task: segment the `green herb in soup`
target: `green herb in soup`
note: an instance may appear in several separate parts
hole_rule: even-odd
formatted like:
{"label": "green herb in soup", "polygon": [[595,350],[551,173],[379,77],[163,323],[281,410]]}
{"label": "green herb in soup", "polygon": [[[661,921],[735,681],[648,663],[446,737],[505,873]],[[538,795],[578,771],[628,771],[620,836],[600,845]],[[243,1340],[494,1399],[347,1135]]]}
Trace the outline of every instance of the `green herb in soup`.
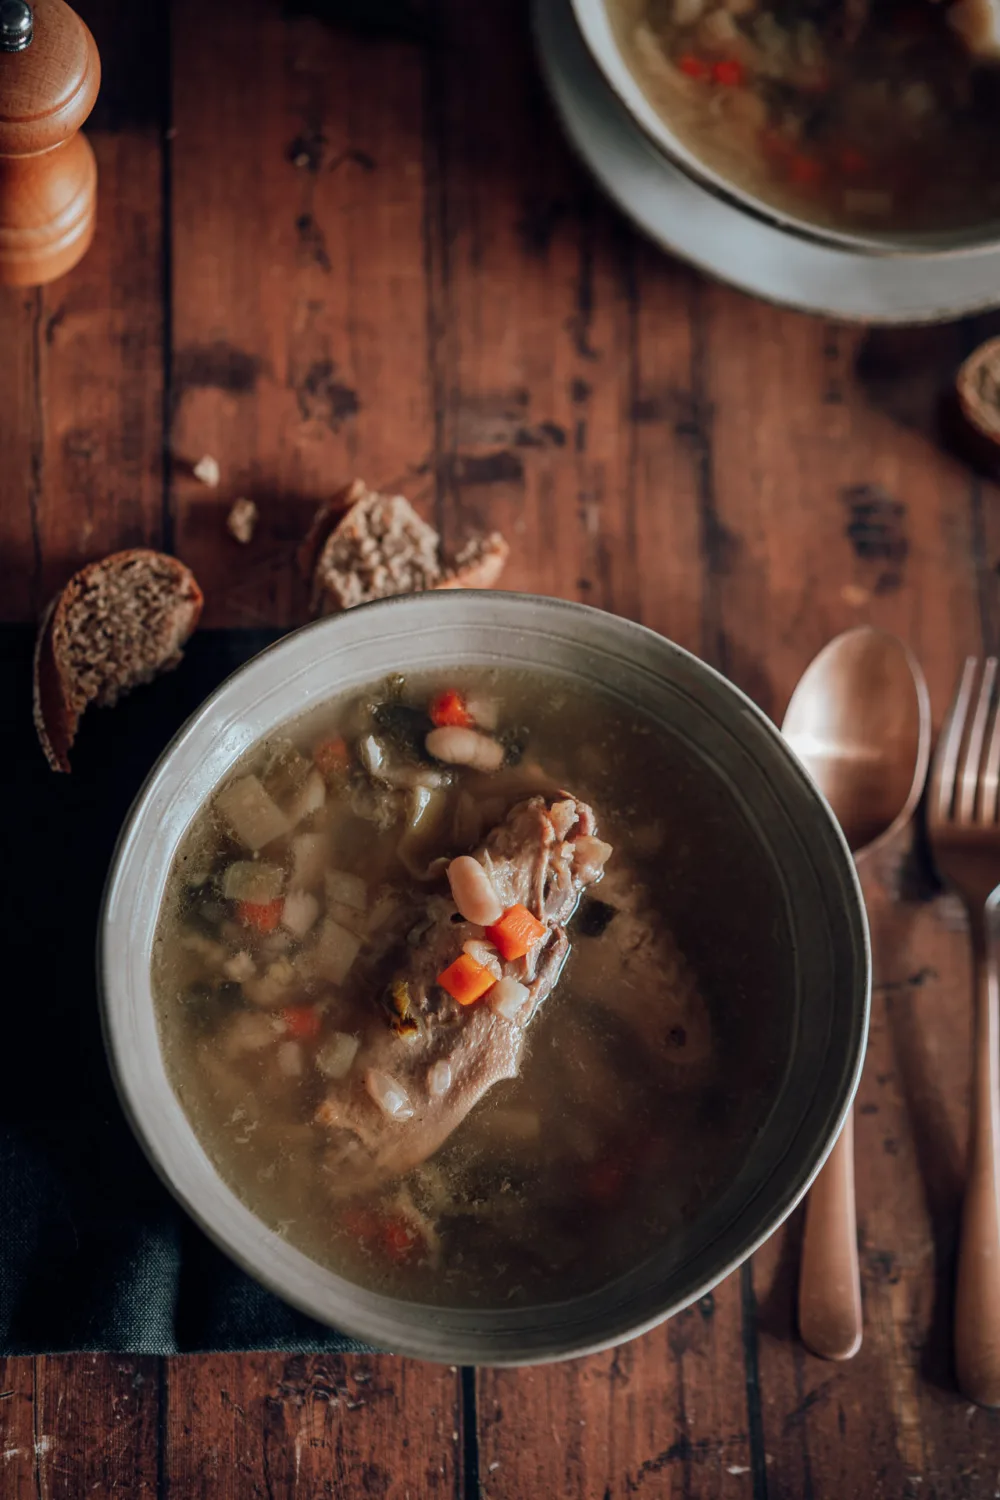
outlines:
{"label": "green herb in soup", "polygon": [[[992,7],[981,0],[707,0],[616,0],[609,6],[630,66],[651,103],[695,155],[724,179],[780,209],[825,226],[864,231],[935,232],[980,227],[1000,218],[1000,39],[976,14]],[[991,29],[1000,33],[1000,21],[994,14]]]}
{"label": "green herb in soup", "polygon": [[[601,695],[576,695],[547,675],[498,674],[439,682],[394,678],[366,696],[332,705],[258,746],[199,813],[178,855],[158,932],[154,978],[165,1054],[175,1089],[219,1171],[249,1206],[309,1255],[362,1283],[417,1299],[457,1303],[545,1300],[595,1288],[641,1260],[728,1178],[760,1125],[784,1063],[790,1019],[777,997],[791,992],[780,934],[781,896],[764,871],[749,890],[742,876],[752,843],[735,805],[644,722]],[[736,902],[719,949],[718,902]]]}

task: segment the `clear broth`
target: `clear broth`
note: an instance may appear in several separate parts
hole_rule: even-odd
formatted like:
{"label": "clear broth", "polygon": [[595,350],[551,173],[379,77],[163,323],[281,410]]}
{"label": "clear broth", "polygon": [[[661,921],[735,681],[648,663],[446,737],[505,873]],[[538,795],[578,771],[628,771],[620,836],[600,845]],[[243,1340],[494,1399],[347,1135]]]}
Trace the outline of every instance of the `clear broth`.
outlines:
{"label": "clear broth", "polygon": [[[224,1042],[234,1009],[231,984],[214,990],[192,980],[187,894],[191,881],[235,852],[211,802],[196,815],[175,862],[157,936],[153,985],[165,1060],[174,1089],[208,1155],[231,1188],[262,1220],[315,1260],[367,1287],[411,1300],[455,1306],[536,1304],[593,1290],[641,1262],[733,1179],[768,1114],[790,1053],[792,970],[780,889],[734,799],[678,741],[616,700],[540,673],[479,673],[457,684],[495,696],[502,706],[502,724],[524,726],[525,757],[596,810],[599,835],[615,846],[605,880],[591,893],[608,906],[638,891],[658,915],[669,974],[649,975],[649,989],[620,1010],[622,911],[599,936],[586,936],[584,907],[570,925],[572,952],[557,986],[530,1023],[520,1076],[495,1084],[434,1156],[399,1179],[344,1203],[328,1192],[321,1132],[312,1120],[326,1086],[307,1065],[300,1077],[277,1077],[271,1050],[228,1061]],[[637,1015],[656,1027],[655,1010],[669,985],[685,991],[711,1042],[697,1067],[659,1067],[631,1023]],[[336,857],[338,865],[375,880],[406,877],[392,865],[392,834],[346,821]],[[330,705],[281,731],[305,751],[332,734],[356,728],[360,706],[355,698]],[[375,1216],[402,1212],[405,1222],[427,1226],[432,1242],[374,1244],[365,1229]],[[440,682],[412,679],[405,684],[408,701],[423,703]],[[259,768],[271,741],[253,749],[240,770]]]}

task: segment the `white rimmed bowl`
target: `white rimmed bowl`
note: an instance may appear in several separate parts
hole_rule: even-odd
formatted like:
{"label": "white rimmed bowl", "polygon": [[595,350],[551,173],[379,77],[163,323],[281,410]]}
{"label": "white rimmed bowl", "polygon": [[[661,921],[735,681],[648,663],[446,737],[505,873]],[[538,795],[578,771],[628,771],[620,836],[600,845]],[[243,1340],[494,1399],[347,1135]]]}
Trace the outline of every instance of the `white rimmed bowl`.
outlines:
{"label": "white rimmed bowl", "polygon": [[[745,696],[699,660],[647,629],[585,606],[529,596],[463,591],[394,600],[354,610],[296,631],[237,671],[195,713],[159,758],[125,823],[109,875],[99,935],[99,985],[107,1050],[123,1107],[153,1166],[197,1223],[244,1269],[296,1307],[377,1346],[445,1363],[519,1364],[593,1352],[640,1333],[702,1296],[766,1239],[806,1191],[841,1126],[859,1077],[867,1030],[870,978],[867,926],[852,860],[828,808],[775,728]],[[703,1212],[646,1260],[600,1291],[540,1307],[455,1309],[429,1306],[368,1291],[320,1266],[264,1225],[220,1179],[172,1091],[162,1058],[151,984],[153,940],[171,863],[190,822],[213,789],[251,746],[277,726],[341,693],[400,672],[476,666],[542,668],[611,694],[663,725],[735,799],[782,894],[778,912],[792,958],[790,993],[781,999],[791,1019],[788,1062],[766,1121],[733,1178]]]}
{"label": "white rimmed bowl", "polygon": [[627,60],[610,17],[608,0],[570,0],[576,22],[594,62],[623,106],[645,134],[669,160],[708,189],[758,219],[771,223],[797,236],[826,245],[843,247],[866,255],[897,256],[913,255],[948,257],[980,253],[987,247],[1000,245],[1000,222],[992,221],[955,231],[923,232],[842,230],[781,208],[751,192],[715,170],[677,134],[651,102]]}

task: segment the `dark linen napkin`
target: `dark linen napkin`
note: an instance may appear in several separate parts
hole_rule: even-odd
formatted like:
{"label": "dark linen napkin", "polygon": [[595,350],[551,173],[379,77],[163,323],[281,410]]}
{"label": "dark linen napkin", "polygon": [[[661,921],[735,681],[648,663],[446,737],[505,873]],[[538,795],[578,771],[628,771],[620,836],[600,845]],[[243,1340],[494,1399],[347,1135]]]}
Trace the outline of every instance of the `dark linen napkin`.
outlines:
{"label": "dark linen napkin", "polygon": [[256,631],[207,631],[194,636],[181,667],[109,709],[92,709],[84,718],[69,777],[51,773],[37,744],[31,717],[32,630],[0,625],[0,765],[2,772],[0,891],[3,919],[0,1036],[0,1355],[84,1350],[161,1354],[190,1351],[287,1349],[311,1352],[342,1352],[366,1347],[309,1320],[257,1285],[211,1245],[163,1188],[132,1137],[118,1104],[103,1053],[94,972],[95,934],[103,884],[120,826],[147,772],[176,729],[221,680],[281,633]]}

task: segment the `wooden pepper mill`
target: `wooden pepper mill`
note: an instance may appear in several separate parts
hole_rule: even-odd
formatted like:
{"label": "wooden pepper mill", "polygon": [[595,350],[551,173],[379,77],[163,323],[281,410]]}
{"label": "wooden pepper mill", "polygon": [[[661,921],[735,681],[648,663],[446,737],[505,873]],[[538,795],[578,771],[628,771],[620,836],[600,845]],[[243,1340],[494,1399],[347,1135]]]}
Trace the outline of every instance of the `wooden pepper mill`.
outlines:
{"label": "wooden pepper mill", "polygon": [[79,131],[96,101],[100,80],[100,58],[91,32],[64,0],[0,0],[0,285],[35,286],[54,280],[75,265],[88,248],[94,233],[97,172],[92,146]]}

